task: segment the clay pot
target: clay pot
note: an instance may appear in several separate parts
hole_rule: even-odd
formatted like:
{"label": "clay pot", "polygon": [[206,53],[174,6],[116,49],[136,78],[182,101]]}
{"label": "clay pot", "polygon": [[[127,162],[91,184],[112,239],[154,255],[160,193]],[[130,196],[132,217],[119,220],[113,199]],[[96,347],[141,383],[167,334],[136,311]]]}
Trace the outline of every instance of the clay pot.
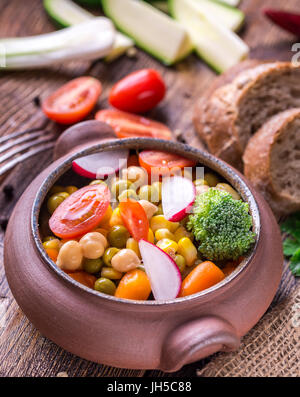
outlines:
{"label": "clay pot", "polygon": [[[54,162],[33,181],[19,200],[10,219],[5,238],[4,253],[6,276],[14,297],[25,314],[41,333],[68,351],[86,359],[112,366],[137,369],[160,369],[166,371],[176,371],[184,365],[198,360],[218,351],[230,351],[238,348],[240,339],[253,327],[265,312],[273,299],[281,277],[283,258],[280,232],[270,209],[262,197],[252,189],[241,175],[227,164],[207,153],[179,143],[149,139],[132,138],[95,144],[76,153],[68,154]],[[193,159],[217,172],[233,185],[249,205],[253,219],[257,240],[254,248],[234,272],[220,283],[198,294],[165,302],[155,301],[129,301],[105,295],[81,285],[60,270],[47,256],[43,250],[39,234],[39,212],[47,192],[56,181],[69,170],[73,159],[88,154],[120,147],[171,151]]]}

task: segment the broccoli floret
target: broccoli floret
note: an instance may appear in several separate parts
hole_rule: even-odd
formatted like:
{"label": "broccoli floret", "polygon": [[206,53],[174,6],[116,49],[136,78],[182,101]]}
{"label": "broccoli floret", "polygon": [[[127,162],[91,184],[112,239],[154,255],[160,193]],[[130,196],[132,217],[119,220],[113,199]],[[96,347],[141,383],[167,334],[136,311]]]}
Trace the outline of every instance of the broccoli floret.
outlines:
{"label": "broccoli floret", "polygon": [[229,193],[212,188],[196,197],[195,203],[193,209],[193,214],[189,216],[189,220],[187,225],[188,229],[192,231],[199,244],[198,250],[205,258],[215,261],[237,259],[248,251],[255,240],[255,233],[251,231],[252,223],[252,218],[249,213],[249,205],[241,200],[234,200]]}

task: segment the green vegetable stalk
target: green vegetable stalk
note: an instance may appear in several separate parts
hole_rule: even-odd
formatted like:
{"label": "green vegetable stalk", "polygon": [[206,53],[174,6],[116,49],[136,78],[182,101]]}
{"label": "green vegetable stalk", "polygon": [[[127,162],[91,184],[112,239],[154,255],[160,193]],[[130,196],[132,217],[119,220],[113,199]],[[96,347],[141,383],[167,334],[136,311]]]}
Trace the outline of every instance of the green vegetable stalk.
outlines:
{"label": "green vegetable stalk", "polygon": [[206,258],[213,261],[230,260],[235,260],[247,252],[255,241],[255,233],[251,230],[252,224],[252,218],[249,213],[249,208],[248,204],[240,200],[234,200],[229,193],[215,189],[210,189],[197,197],[193,209],[193,214],[189,216],[188,229],[192,231],[199,244],[198,251]]}
{"label": "green vegetable stalk", "polygon": [[281,228],[282,232],[286,233],[290,236],[284,240],[283,245],[283,251],[285,256],[290,258],[290,269],[295,276],[300,276],[300,211],[290,216],[286,221],[281,224]]}

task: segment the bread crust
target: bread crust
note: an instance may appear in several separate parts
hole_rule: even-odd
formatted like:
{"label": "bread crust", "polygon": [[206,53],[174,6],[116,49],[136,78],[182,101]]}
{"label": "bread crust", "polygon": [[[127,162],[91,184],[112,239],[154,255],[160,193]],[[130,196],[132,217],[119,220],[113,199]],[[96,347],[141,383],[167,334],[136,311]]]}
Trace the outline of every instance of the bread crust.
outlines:
{"label": "bread crust", "polygon": [[295,119],[300,119],[300,108],[295,108],[284,111],[274,116],[267,122],[252,136],[247,145],[243,156],[244,168],[244,174],[254,187],[261,192],[277,217],[279,218],[290,213],[300,210],[300,191],[299,194],[299,200],[295,200],[291,195],[284,194],[276,189],[272,176],[271,161],[271,154],[275,143],[282,135],[282,134]]}
{"label": "bread crust", "polygon": [[241,63],[234,68],[225,73],[225,76],[220,77],[200,100],[195,107],[194,118],[194,124],[197,131],[211,153],[224,160],[240,170],[242,169],[242,157],[244,149],[244,142],[242,142],[236,123],[239,116],[239,106],[250,91],[253,86],[260,83],[266,76],[277,73],[279,74],[287,70],[291,70],[295,68],[290,62],[269,62],[263,63],[256,60],[250,60]]}

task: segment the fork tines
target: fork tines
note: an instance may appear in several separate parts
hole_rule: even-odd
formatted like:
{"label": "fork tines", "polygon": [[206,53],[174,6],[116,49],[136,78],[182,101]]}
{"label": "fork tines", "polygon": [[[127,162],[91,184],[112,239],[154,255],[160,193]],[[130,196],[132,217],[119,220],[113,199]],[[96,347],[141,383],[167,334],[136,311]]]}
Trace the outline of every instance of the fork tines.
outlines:
{"label": "fork tines", "polygon": [[0,176],[1,176],[20,163],[33,156],[41,152],[48,150],[53,147],[55,138],[54,134],[44,129],[47,122],[46,120],[42,125],[38,127],[16,132],[0,137]]}

